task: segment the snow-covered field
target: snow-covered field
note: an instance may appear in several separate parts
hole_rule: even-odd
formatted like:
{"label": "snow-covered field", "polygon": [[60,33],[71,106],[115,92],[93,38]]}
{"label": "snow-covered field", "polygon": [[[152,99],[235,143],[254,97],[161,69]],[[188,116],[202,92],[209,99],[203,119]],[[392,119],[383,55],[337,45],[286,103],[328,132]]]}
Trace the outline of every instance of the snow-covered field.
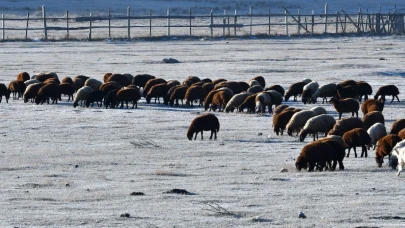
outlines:
{"label": "snow-covered field", "polygon": [[[192,119],[204,112],[202,108],[173,108],[158,104],[148,104],[142,99],[136,109],[74,108],[65,98],[57,105],[37,105],[17,100],[0,103],[0,180],[0,227],[78,227],[338,227],[399,227],[405,225],[403,213],[405,183],[403,177],[396,177],[395,172],[384,163],[383,168],[376,168],[374,151],[369,151],[369,158],[346,158],[344,171],[307,173],[295,171],[294,161],[304,144],[289,136],[277,136],[272,132],[271,115],[254,115],[234,113],[216,113],[221,123],[217,141],[210,141],[206,132],[204,140],[188,141],[186,131]],[[190,75],[213,79],[222,78],[247,81],[254,76],[263,75],[268,85],[281,84],[286,90],[290,84],[305,78],[316,80],[321,84],[349,79],[364,80],[370,83],[375,91],[383,84],[396,84],[400,90],[400,103],[387,104],[384,113],[388,130],[395,119],[404,118],[404,62],[405,44],[403,37],[345,38],[295,39],[146,42],[68,42],[2,43],[0,51],[1,69],[0,83],[8,84],[21,70],[32,74],[44,71],[54,71],[61,77],[82,74],[101,80],[105,72],[140,74],[149,73],[161,78],[182,80]],[[174,188],[185,189],[194,195],[163,194]],[[180,64],[164,64],[159,61],[168,57],[179,59]],[[288,105],[307,109],[313,106],[290,101]],[[331,115],[338,117],[330,104],[316,104],[326,108]],[[217,211],[208,205],[217,205],[229,211],[231,215]],[[300,211],[307,215],[306,219],[297,218]],[[133,196],[132,192],[144,192],[144,196]],[[130,217],[119,217],[127,212]]]}

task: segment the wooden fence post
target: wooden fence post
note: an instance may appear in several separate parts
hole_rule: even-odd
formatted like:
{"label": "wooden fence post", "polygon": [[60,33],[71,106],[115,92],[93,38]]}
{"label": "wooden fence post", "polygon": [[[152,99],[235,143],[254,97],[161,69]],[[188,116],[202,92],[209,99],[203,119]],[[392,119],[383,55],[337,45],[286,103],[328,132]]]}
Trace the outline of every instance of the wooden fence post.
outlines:
{"label": "wooden fence post", "polygon": [[269,13],[268,20],[268,24],[269,22],[268,29],[268,35],[271,35],[271,10],[269,6],[268,11],[268,15]]}
{"label": "wooden fence post", "polygon": [[150,9],[149,15],[150,13],[149,24],[149,36],[152,37],[152,9]]}
{"label": "wooden fence post", "polygon": [[288,14],[286,9],[285,12],[285,33],[288,37],[289,34],[288,29]]}
{"label": "wooden fence post", "polygon": [[111,38],[111,12],[112,11],[108,10],[108,37]]}
{"label": "wooden fence post", "polygon": [[300,36],[301,25],[300,27],[301,21],[300,9],[298,9],[298,20],[297,31]]}
{"label": "wooden fence post", "polygon": [[225,37],[225,33],[226,27],[225,29],[226,23],[226,10],[224,10],[223,25],[223,37]]}
{"label": "wooden fence post", "polygon": [[47,31],[46,18],[45,5],[42,5],[43,22],[44,28],[44,37],[46,41],[47,39]]}
{"label": "wooden fence post", "polygon": [[192,15],[191,8],[189,8],[189,27],[190,25],[189,30],[189,35],[191,38],[192,34]]}
{"label": "wooden fence post", "polygon": [[311,21],[311,37],[313,35],[314,29],[314,10],[312,10]]}
{"label": "wooden fence post", "polygon": [[27,15],[26,29],[25,36],[26,41],[28,38],[28,33],[29,19],[30,15],[28,10]]}
{"label": "wooden fence post", "polygon": [[235,9],[234,24],[235,24],[234,29],[234,36],[236,36],[237,35],[236,31],[237,17],[237,10]]}
{"label": "wooden fence post", "polygon": [[249,9],[250,23],[250,36],[252,36],[252,6],[250,5]]}
{"label": "wooden fence post", "polygon": [[5,40],[5,25],[4,14],[2,14],[2,40]]}
{"label": "wooden fence post", "polygon": [[92,37],[92,13],[90,13],[90,17],[89,28],[89,41],[91,41]]}
{"label": "wooden fence post", "polygon": [[211,8],[210,15],[210,23],[211,37],[213,37],[213,11]]}
{"label": "wooden fence post", "polygon": [[130,8],[128,5],[127,12],[128,24],[127,28],[128,26],[128,31],[127,34],[128,32],[127,36],[129,40],[131,38],[130,31],[131,24],[130,15]]}
{"label": "wooden fence post", "polygon": [[337,11],[336,14],[336,26],[335,33],[338,34],[339,22],[339,11]]}
{"label": "wooden fence post", "polygon": [[66,24],[67,28],[67,40],[71,39],[69,37],[69,12],[67,9],[66,14],[66,20],[67,26]]}
{"label": "wooden fence post", "polygon": [[167,32],[167,36],[170,37],[170,8],[167,8],[167,25],[168,29]]}
{"label": "wooden fence post", "polygon": [[325,21],[324,32],[326,35],[327,31],[328,17],[328,3],[326,3],[325,6],[325,13],[324,11],[325,15]]}

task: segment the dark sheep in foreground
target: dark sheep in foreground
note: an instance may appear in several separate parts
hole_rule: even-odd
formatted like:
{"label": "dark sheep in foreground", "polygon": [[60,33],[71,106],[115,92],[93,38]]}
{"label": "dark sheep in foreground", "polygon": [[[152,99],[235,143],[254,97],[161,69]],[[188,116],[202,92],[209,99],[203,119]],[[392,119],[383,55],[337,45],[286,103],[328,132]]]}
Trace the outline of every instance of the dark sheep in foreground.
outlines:
{"label": "dark sheep in foreground", "polygon": [[211,135],[210,138],[211,140],[214,134],[214,140],[218,139],[217,138],[217,132],[219,131],[220,125],[218,118],[215,115],[211,114],[204,114],[194,118],[194,119],[191,123],[188,129],[187,136],[188,140],[192,140],[194,133],[195,135],[194,140],[196,140],[198,133],[201,132],[201,140],[203,140],[203,131],[211,131]]}
{"label": "dark sheep in foreground", "polygon": [[155,105],[158,98],[160,104],[160,102],[159,98],[161,97],[164,99],[168,92],[170,88],[170,86],[166,83],[161,83],[156,85],[155,85],[151,87],[147,95],[146,96],[146,100],[148,104],[149,104],[152,98],[155,98]]}
{"label": "dark sheep in foreground", "polygon": [[385,125],[385,121],[384,117],[382,113],[378,111],[372,111],[374,112],[370,112],[363,116],[362,120],[364,124],[365,128],[366,129],[367,129],[376,123],[380,123],[384,125]]}
{"label": "dark sheep in foreground", "polygon": [[368,154],[367,153],[367,147],[370,143],[371,142],[371,138],[368,134],[366,130],[362,128],[356,128],[349,131],[345,132],[343,136],[342,137],[345,144],[348,149],[347,157],[349,157],[350,152],[351,148],[353,148],[355,155],[356,159],[357,158],[356,147],[361,146],[362,150],[361,157],[365,156],[367,159]]}
{"label": "dark sheep in foreground", "polygon": [[344,133],[351,130],[355,128],[364,128],[364,124],[361,119],[354,117],[347,117],[337,121],[333,128],[328,132],[328,135],[334,135],[343,136]]}
{"label": "dark sheep in foreground", "polygon": [[399,119],[397,120],[393,123],[391,127],[390,134],[398,134],[400,130],[404,129],[405,127],[405,119]]}
{"label": "dark sheep in foreground", "polygon": [[2,100],[2,97],[5,96],[6,100],[6,102],[7,104],[10,96],[10,93],[8,93],[8,90],[6,86],[2,83],[0,83],[0,104]]}
{"label": "dark sheep in foreground", "polygon": [[338,84],[337,86],[336,84],[336,89],[337,95],[339,99],[354,98],[352,99],[356,98],[357,94],[357,84],[355,85],[350,85],[344,86],[340,84]]}
{"label": "dark sheep in foreground", "polygon": [[360,103],[362,100],[363,95],[364,97],[365,102],[367,99],[368,101],[368,95],[371,95],[373,91],[371,85],[368,83],[364,81],[359,81],[355,84],[357,84],[357,93]]}
{"label": "dark sheep in foreground", "polygon": [[116,97],[117,93],[120,89],[117,88],[117,89],[112,90],[108,92],[107,93],[104,98],[104,106],[106,109],[111,108],[115,108],[117,105]]}
{"label": "dark sheep in foreground", "polygon": [[288,101],[291,96],[293,96],[295,101],[297,100],[297,96],[302,94],[303,90],[303,87],[308,83],[304,82],[298,82],[291,84],[289,88],[285,94],[285,101]]}
{"label": "dark sheep in foreground", "polygon": [[272,90],[274,90],[278,92],[282,95],[283,98],[285,94],[285,91],[283,87],[279,85],[273,85],[267,88],[265,88],[265,91]]}
{"label": "dark sheep in foreground", "polygon": [[45,83],[39,82],[41,83],[37,83],[29,85],[26,89],[23,95],[24,104],[25,103],[26,103],[31,99],[33,103],[35,101],[35,97],[37,96],[39,91],[41,87],[45,86]]}
{"label": "dark sheep in foreground", "polygon": [[347,98],[343,100],[339,100],[336,98],[331,98],[330,101],[330,103],[332,103],[335,109],[339,114],[339,119],[341,119],[342,113],[352,113],[352,115],[353,117],[355,113],[357,118],[358,116],[358,111],[360,107],[360,105],[358,101],[352,98]]}
{"label": "dark sheep in foreground", "polygon": [[131,88],[127,88],[129,89],[120,89],[117,93],[115,99],[115,100],[117,104],[121,103],[120,109],[124,107],[124,102],[126,105],[127,109],[129,108],[128,103],[128,102],[132,102],[133,104],[132,109],[137,108],[137,103],[140,98],[141,98],[140,94],[139,89]]}
{"label": "dark sheep in foreground", "polygon": [[18,74],[16,80],[22,81],[24,82],[30,80],[30,75],[26,72],[22,72]]}
{"label": "dark sheep in foreground", "polygon": [[302,110],[300,109],[285,109],[285,110],[274,116],[273,114],[273,128],[276,135],[279,135],[279,132],[282,136],[283,134],[283,132],[286,128],[286,126],[294,114]]}
{"label": "dark sheep in foreground", "polygon": [[26,87],[25,83],[22,81],[14,80],[10,82],[8,86],[8,94],[13,94],[13,100],[17,100],[21,97],[22,97],[25,91]]}
{"label": "dark sheep in foreground", "polygon": [[231,99],[233,94],[225,90],[216,92],[212,100],[211,105],[211,109],[215,112],[218,107],[218,112],[220,112],[224,110],[227,104]]}
{"label": "dark sheep in foreground", "polygon": [[148,74],[139,74],[135,76],[134,77],[132,80],[132,84],[138,86],[140,88],[144,88],[147,82],[151,79],[155,79],[156,77],[152,75]]}
{"label": "dark sheep in foreground", "polygon": [[195,86],[193,85],[187,89],[184,99],[186,100],[186,105],[189,106],[193,106],[194,101],[195,102],[198,102],[198,105],[202,107],[205,95],[205,90],[200,86]]}
{"label": "dark sheep in foreground", "polygon": [[289,106],[284,104],[282,105],[280,105],[276,107],[273,111],[273,116],[277,115],[283,111],[284,110],[288,108],[289,108]]}
{"label": "dark sheep in foreground", "polygon": [[391,95],[392,97],[391,104],[395,98],[396,98],[398,102],[400,102],[398,96],[400,92],[399,92],[398,88],[394,85],[384,85],[386,86],[381,86],[377,91],[374,97],[375,100],[377,100],[380,95],[382,100],[383,99],[385,103],[385,96],[387,95]]}
{"label": "dark sheep in foreground", "polygon": [[383,158],[388,155],[389,157],[391,154],[392,150],[395,146],[398,143],[402,141],[402,140],[398,135],[394,134],[390,134],[384,137],[379,140],[378,141],[376,149],[376,153],[375,160],[378,166],[378,167],[382,167],[383,162]]}
{"label": "dark sheep in foreground", "polygon": [[163,83],[167,83],[168,82],[164,79],[160,78],[153,78],[155,79],[150,79],[145,85],[143,89],[142,96],[145,97],[146,97],[150,89],[155,85]]}
{"label": "dark sheep in foreground", "polygon": [[329,167],[331,169],[332,165],[331,163],[334,158],[334,150],[329,143],[321,141],[316,141],[308,144],[303,147],[299,155],[296,160],[295,166],[297,170],[306,169],[310,172],[314,171],[316,166],[321,172],[325,167]]}
{"label": "dark sheep in foreground", "polygon": [[382,112],[384,108],[384,101],[381,99],[377,100],[371,99],[367,99],[369,100],[364,101],[361,106],[361,110],[364,115],[372,111],[378,111]]}
{"label": "dark sheep in foreground", "polygon": [[333,151],[333,156],[332,160],[333,162],[331,170],[336,170],[337,162],[339,165],[339,170],[344,170],[343,159],[346,157],[345,148],[341,143],[332,138],[324,138],[318,141],[324,142],[328,144],[332,147]]}
{"label": "dark sheep in foreground", "polygon": [[91,105],[92,108],[93,106],[96,101],[97,106],[100,107],[103,105],[103,101],[105,94],[104,92],[99,90],[96,90],[92,92],[89,97],[86,101],[86,107],[89,107]]}
{"label": "dark sheep in foreground", "polygon": [[57,104],[60,96],[60,92],[59,87],[57,84],[54,84],[50,83],[52,84],[47,84],[41,87],[38,92],[37,96],[35,98],[35,102],[38,106],[38,104],[42,104],[46,102],[47,102],[48,105],[49,103],[50,98],[52,100],[52,104]]}

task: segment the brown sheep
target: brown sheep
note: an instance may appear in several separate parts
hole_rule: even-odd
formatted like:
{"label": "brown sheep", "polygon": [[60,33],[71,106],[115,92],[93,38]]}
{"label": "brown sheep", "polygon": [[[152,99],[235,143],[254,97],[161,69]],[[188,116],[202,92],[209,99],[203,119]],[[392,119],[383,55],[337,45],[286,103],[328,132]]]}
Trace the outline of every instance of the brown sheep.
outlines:
{"label": "brown sheep", "polygon": [[302,110],[300,109],[286,109],[277,115],[273,116],[273,128],[276,135],[279,135],[279,132],[282,136],[283,134],[283,132],[286,128],[286,126],[294,114]]}
{"label": "brown sheep", "polygon": [[186,105],[189,106],[193,106],[193,103],[197,101],[199,105],[199,107],[203,105],[203,103],[205,95],[205,90],[200,86],[195,86],[193,85],[187,89],[184,99],[186,100]]}
{"label": "brown sheep", "polygon": [[156,103],[157,98],[160,104],[160,102],[159,98],[161,97],[164,98],[167,94],[170,88],[170,86],[166,83],[161,83],[156,85],[155,85],[151,87],[146,97],[146,100],[149,105],[150,102],[152,97],[156,98],[155,99],[155,105]]}
{"label": "brown sheep", "polygon": [[382,112],[384,107],[384,101],[381,99],[377,100],[371,99],[367,99],[369,100],[364,101],[361,106],[361,110],[364,115],[368,113],[369,112],[374,111],[378,111]]}
{"label": "brown sheep", "polygon": [[142,96],[145,97],[146,97],[150,89],[151,88],[155,85],[163,83],[167,83],[167,81],[161,78],[156,78],[148,80],[144,87],[143,88]]}
{"label": "brown sheep", "polygon": [[98,90],[103,91],[105,95],[106,94],[111,91],[113,90],[120,89],[121,89],[121,85],[117,84],[119,83],[111,82],[107,82],[109,83],[104,83],[101,85],[100,86]]}
{"label": "brown sheep", "polygon": [[404,141],[405,137],[405,128],[403,129],[398,132],[398,136],[402,138],[400,139],[403,139]]}
{"label": "brown sheep", "polygon": [[[57,86],[59,86],[60,94],[62,95],[66,95],[68,96],[68,100],[69,102],[71,97],[73,101],[73,95],[75,92],[75,86],[74,88],[73,84],[67,83],[62,83]],[[60,98],[59,100],[61,100]]]}
{"label": "brown sheep", "polygon": [[25,82],[26,81],[30,80],[30,75],[26,72],[22,72],[18,74],[16,80],[23,81]]}
{"label": "brown sheep", "polygon": [[334,139],[332,138],[324,138],[320,140],[318,140],[327,143],[332,147],[333,151],[333,162],[331,170],[335,170],[338,162],[339,165],[339,170],[344,170],[344,168],[343,161],[346,156],[345,149],[345,147],[340,143]]}
{"label": "brown sheep", "polygon": [[82,80],[84,84],[84,82],[91,77],[83,75],[82,75],[78,75],[74,77],[73,80],[74,82],[76,78],[77,80],[78,78]]}
{"label": "brown sheep", "polygon": [[344,81],[339,83],[340,85],[345,86],[350,86],[348,85],[353,86],[357,87],[357,82],[353,80],[346,80]]}
{"label": "brown sheep", "polygon": [[68,77],[64,77],[61,81],[61,83],[68,83],[73,84],[73,82],[72,78],[67,76]]}
{"label": "brown sheep", "polygon": [[212,83],[215,87],[216,84],[220,84],[219,83],[227,81],[226,79],[221,78],[219,79],[213,80]]}
{"label": "brown sheep", "polygon": [[203,140],[203,131],[211,131],[211,135],[210,138],[211,140],[214,134],[214,140],[218,139],[217,138],[217,132],[219,131],[220,125],[218,118],[215,115],[207,113],[209,114],[204,114],[194,118],[189,127],[187,133],[187,139],[192,140],[194,133],[195,135],[194,140],[196,140],[198,133],[201,132],[201,140]]}
{"label": "brown sheep", "polygon": [[202,82],[207,83],[212,83],[212,80],[209,78],[204,78],[206,79],[201,79]]}
{"label": "brown sheep", "polygon": [[243,81],[239,81],[238,83],[240,84],[243,90],[243,91],[247,91],[249,88],[249,84],[248,83]]}
{"label": "brown sheep", "polygon": [[126,76],[122,74],[114,74],[110,76],[107,80],[107,82],[114,81],[118,83],[123,87],[127,86],[131,84],[131,80]]}
{"label": "brown sheep", "polygon": [[125,101],[127,109],[129,108],[128,106],[128,102],[132,102],[133,104],[132,109],[135,108],[137,108],[137,103],[140,98],[141,98],[140,93],[138,89],[130,88],[128,89],[120,89],[116,94],[115,101],[116,99],[117,104],[121,103],[121,107],[119,108],[123,108]]}
{"label": "brown sheep", "polygon": [[201,79],[199,77],[195,76],[189,76],[183,81],[188,81],[189,80],[193,82],[193,84],[196,83],[201,82]]}
{"label": "brown sheep", "polygon": [[344,118],[336,122],[336,123],[333,127],[328,133],[328,135],[334,135],[343,136],[344,133],[351,130],[355,128],[364,128],[364,124],[361,119],[354,117],[346,117],[348,118]]}
{"label": "brown sheep", "polygon": [[210,82],[206,83],[205,83],[201,86],[204,88],[205,92],[206,96],[207,95],[214,89],[214,85]]}
{"label": "brown sheep", "polygon": [[390,134],[398,134],[399,131],[405,128],[405,119],[399,119],[397,120],[393,123],[391,127]]}
{"label": "brown sheep", "polygon": [[144,88],[147,82],[151,79],[155,79],[157,77],[147,74],[139,74],[135,76],[134,77],[132,80],[132,84],[138,86],[140,88]]}
{"label": "brown sheep", "polygon": [[378,140],[376,151],[376,155],[375,159],[378,166],[379,167],[381,167],[383,162],[383,158],[388,155],[390,156],[392,150],[398,142],[402,141],[401,137],[395,134],[390,134]]}
{"label": "brown sheep", "polygon": [[368,95],[371,95],[373,91],[371,85],[368,83],[364,81],[358,81],[357,83],[356,81],[357,87],[357,93],[360,103],[362,100],[363,95],[364,97],[365,102],[367,99],[368,101]]}
{"label": "brown sheep", "polygon": [[255,94],[249,95],[249,96],[245,98],[245,99],[238,108],[238,110],[239,112],[243,112],[244,109],[247,108],[247,113],[255,113],[255,108],[256,96],[259,94],[257,93]]}
{"label": "brown sheep", "polygon": [[342,113],[352,113],[352,115],[353,117],[355,112],[356,116],[357,118],[360,105],[358,101],[352,98],[347,98],[343,100],[339,100],[336,98],[332,97],[330,100],[330,103],[332,103],[334,107],[339,114],[339,119],[341,119]]}
{"label": "brown sheep", "polygon": [[58,77],[56,73],[41,73],[37,75],[36,75],[34,79],[36,79],[40,81],[40,82],[44,82],[48,79],[52,78],[56,78],[57,79]]}
{"label": "brown sheep", "polygon": [[52,99],[52,104],[57,104],[60,96],[60,92],[58,84],[55,84],[51,83],[45,85],[40,88],[36,97],[35,98],[35,102],[38,106],[38,104],[42,104],[46,102],[49,104],[49,99]]}
{"label": "brown sheep", "polygon": [[232,94],[229,92],[225,90],[224,90],[217,92],[213,97],[211,104],[211,109],[215,112],[218,107],[218,112],[220,112],[224,110],[227,104],[232,97]]}
{"label": "brown sheep", "polygon": [[17,100],[21,97],[22,97],[25,91],[26,87],[25,83],[23,81],[13,80],[13,82],[12,80],[8,86],[8,94],[12,93],[13,95],[13,100],[17,99]]}
{"label": "brown sheep", "polygon": [[231,94],[232,92],[232,90],[226,87],[223,87],[219,89],[214,89],[207,94],[204,98],[204,110],[207,111],[210,107],[211,102],[212,104],[212,100],[215,94],[216,93],[220,91],[226,90],[230,92]]}
{"label": "brown sheep", "polygon": [[284,104],[285,105],[280,105],[276,107],[273,111],[273,116],[274,116],[280,113],[284,110],[288,108],[289,108],[289,106]]}
{"label": "brown sheep", "polygon": [[114,74],[112,73],[108,72],[104,74],[103,78],[103,82],[106,83],[108,82],[108,78]]}
{"label": "brown sheep", "polygon": [[266,85],[264,77],[260,76],[255,76],[257,77],[254,77],[248,81],[255,80],[258,82],[259,82],[260,86],[263,88],[265,88],[265,83]]}
{"label": "brown sheep", "polygon": [[372,111],[374,112],[370,112],[363,116],[362,120],[364,124],[365,128],[366,129],[370,128],[373,124],[377,123],[381,123],[381,124],[385,125],[385,121],[384,117],[382,113],[378,111]]}
{"label": "brown sheep", "polygon": [[362,150],[361,157],[363,157],[363,154],[367,159],[368,154],[367,153],[367,145],[369,145],[371,141],[371,138],[365,129],[361,128],[355,128],[349,131],[348,131],[343,134],[342,138],[345,144],[348,149],[347,157],[349,157],[351,147],[352,148],[353,148],[355,155],[356,159],[357,158],[356,147],[361,146]]}
{"label": "brown sheep", "polygon": [[177,80],[171,80],[167,81],[167,86],[168,84],[170,88],[174,87],[175,86],[181,85],[181,83]]}
{"label": "brown sheep", "polygon": [[279,85],[273,85],[269,87],[264,89],[266,91],[270,90],[274,90],[280,93],[282,96],[283,98],[285,95],[285,91],[283,87]]}
{"label": "brown sheep", "polygon": [[9,94],[7,87],[2,83],[0,83],[0,104],[2,100],[2,97],[5,96],[6,100],[6,102],[7,104],[10,96],[10,92]]}
{"label": "brown sheep", "polygon": [[174,87],[174,89],[170,96],[170,98],[169,102],[171,107],[173,107],[175,101],[175,106],[179,106],[179,104],[178,100],[180,99],[183,106],[183,100],[186,94],[188,88],[187,86],[179,85],[181,86]]}
{"label": "brown sheep", "polygon": [[297,101],[297,96],[302,94],[303,90],[303,87],[308,83],[304,82],[297,82],[292,84],[291,84],[289,88],[285,94],[285,101],[288,101],[291,96],[295,97],[294,98],[294,101]]}
{"label": "brown sheep", "polygon": [[226,82],[221,82],[217,84],[214,86],[214,90],[215,90],[219,89],[223,87],[227,87],[231,89],[233,92],[233,94],[237,94],[243,91],[243,89],[239,82],[233,81],[224,81]]}
{"label": "brown sheep", "polygon": [[400,93],[398,89],[395,85],[384,85],[386,86],[381,86],[377,91],[374,97],[375,100],[377,100],[379,95],[380,97],[381,95],[381,99],[383,99],[385,103],[385,96],[387,95],[391,95],[392,97],[391,104],[396,97],[397,99],[397,101],[400,102],[398,96],[399,92]]}
{"label": "brown sheep", "polygon": [[82,78],[76,77],[73,79],[73,84],[75,88],[76,92],[83,87],[85,82]]}
{"label": "brown sheep", "polygon": [[314,171],[314,167],[318,167],[320,172],[325,167],[332,167],[331,163],[334,158],[334,149],[327,142],[321,141],[316,141],[308,144],[303,147],[298,157],[297,157],[295,165],[297,170],[306,169],[308,168],[308,172]]}
{"label": "brown sheep", "polygon": [[338,84],[337,86],[336,84],[336,89],[337,95],[339,99],[354,98],[352,99],[356,98],[357,94],[357,84],[355,85],[350,85],[344,86],[340,84]]}
{"label": "brown sheep", "polygon": [[41,87],[45,86],[46,84],[42,82],[38,83],[37,83],[29,85],[26,89],[23,95],[24,104],[25,103],[27,103],[31,98],[33,103],[36,96],[37,96],[39,91]]}

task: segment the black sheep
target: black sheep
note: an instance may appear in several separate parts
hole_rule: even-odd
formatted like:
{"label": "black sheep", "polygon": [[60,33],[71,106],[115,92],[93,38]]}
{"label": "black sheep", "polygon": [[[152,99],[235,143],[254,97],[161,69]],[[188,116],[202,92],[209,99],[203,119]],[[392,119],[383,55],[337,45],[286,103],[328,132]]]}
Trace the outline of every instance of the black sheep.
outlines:
{"label": "black sheep", "polygon": [[195,118],[194,119],[190,125],[187,132],[187,139],[192,140],[194,133],[195,135],[194,140],[196,140],[198,133],[201,132],[201,140],[203,140],[203,131],[211,131],[211,135],[210,138],[211,140],[214,134],[214,140],[218,139],[217,138],[217,132],[219,131],[220,125],[218,118],[215,115],[207,113],[209,114],[204,114]]}

